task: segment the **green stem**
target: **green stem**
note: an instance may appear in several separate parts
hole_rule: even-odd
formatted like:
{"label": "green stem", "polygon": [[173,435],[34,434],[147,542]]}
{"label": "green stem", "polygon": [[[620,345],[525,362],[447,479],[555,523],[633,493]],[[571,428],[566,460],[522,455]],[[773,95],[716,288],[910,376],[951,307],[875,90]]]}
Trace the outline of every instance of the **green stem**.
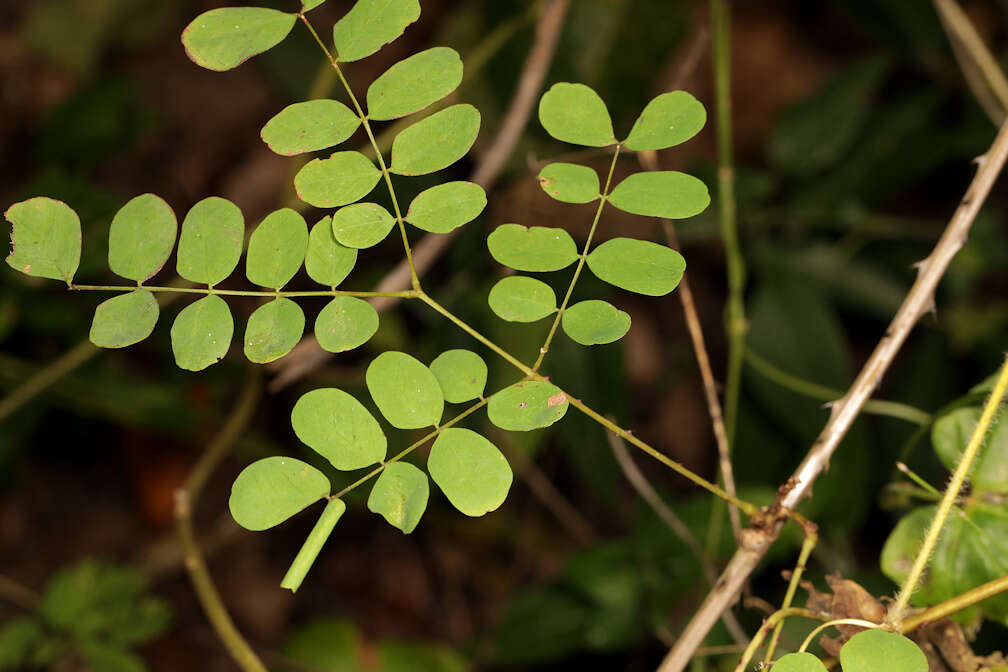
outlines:
{"label": "green stem", "polygon": [[333,498],[328,501],[322,514],[289,568],[281,583],[281,587],[296,592],[316,559],[322,547],[332,532],[336,524],[347,508],[341,499]]}
{"label": "green stem", "polygon": [[1008,574],[981,585],[940,604],[931,607],[906,619],[900,629],[900,633],[907,633],[922,625],[944,618],[1008,590]]}
{"label": "green stem", "polygon": [[750,642],[743,654],[738,664],[735,668],[734,672],[743,672],[766,636],[770,629],[775,627],[785,619],[792,616],[799,616],[810,619],[822,619],[815,613],[808,609],[791,607],[787,609],[780,610],[769,616],[764,622]]}
{"label": "green stem", "polygon": [[138,289],[145,289],[151,292],[160,293],[214,294],[226,296],[268,297],[283,298],[350,296],[355,297],[380,297],[417,298],[417,290],[407,290],[391,292],[330,290],[299,291],[229,290],[193,287],[169,286],[151,286],[81,285],[73,284],[70,289],[76,291],[94,291],[129,292]]}
{"label": "green stem", "polygon": [[[811,525],[804,529],[805,535],[798,559],[790,580],[780,611],[785,611],[791,608],[792,603],[803,574],[806,568],[808,558],[818,542],[818,534]],[[768,668],[771,662],[783,628],[783,622],[779,622],[775,627],[768,643],[764,658],[764,662]]]}
{"label": "green stem", "polygon": [[29,378],[0,400],[0,421],[4,420],[25,403],[33,398],[57,381],[95,356],[101,349],[87,341],[83,341]]}
{"label": "green stem", "polygon": [[880,625],[863,619],[851,618],[842,618],[829,621],[818,626],[811,632],[803,642],[798,651],[803,653],[811,644],[817,635],[827,628],[842,625],[846,625],[859,626],[866,629],[880,629]]}

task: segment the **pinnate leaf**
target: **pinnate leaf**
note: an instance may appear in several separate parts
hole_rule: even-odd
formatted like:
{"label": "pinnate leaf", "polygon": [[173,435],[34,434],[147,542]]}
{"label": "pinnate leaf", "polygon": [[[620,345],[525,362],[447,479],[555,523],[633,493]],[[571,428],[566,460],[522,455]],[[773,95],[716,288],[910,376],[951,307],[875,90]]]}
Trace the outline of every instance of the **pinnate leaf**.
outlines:
{"label": "pinnate leaf", "polygon": [[516,224],[504,224],[497,227],[487,238],[488,248],[495,260],[504,265],[522,271],[554,271],[567,267],[578,258],[578,252],[574,241],[564,229],[534,226],[530,228]]}
{"label": "pinnate leaf", "polygon": [[686,267],[685,261],[678,252],[660,244],[628,238],[614,238],[604,243],[591,252],[587,258],[587,264],[590,269],[599,279],[629,291],[652,296],[662,296],[671,292],[678,286]]}
{"label": "pinnate leaf", "polygon": [[631,174],[614,188],[608,199],[611,204],[621,210],[634,214],[674,219],[691,217],[704,211],[710,203],[710,196],[706,185],[700,180],[690,175],[675,171],[656,171]]}
{"label": "pinnate leaf", "polygon": [[337,242],[333,234],[331,217],[326,216],[314,225],[309,235],[305,264],[306,271],[311,279],[322,285],[334,288],[340,284],[349,274],[355,265],[358,253],[356,249],[347,247]]}
{"label": "pinnate leaf", "polygon": [[323,208],[337,207],[358,201],[370,192],[381,178],[381,173],[369,159],[359,152],[351,151],[335,152],[329,159],[315,159],[308,163],[295,175],[294,182],[296,191],[300,199],[316,207]]}
{"label": "pinnate leaf", "polygon": [[521,276],[511,276],[501,279],[491,290],[487,300],[492,311],[504,320],[518,322],[535,322],[557,311],[557,304],[555,292],[549,285],[537,279]]}
{"label": "pinnate leaf", "polygon": [[246,260],[246,276],[252,283],[266,288],[279,290],[297,273],[305,259],[308,241],[307,225],[303,217],[293,209],[285,208],[269,214],[250,236]]}
{"label": "pinnate leaf", "polygon": [[134,198],[121,208],[114,217],[109,230],[109,265],[112,271],[122,277],[142,283],[160,270],[172,252],[177,234],[177,220],[170,206],[154,194],[145,194]]}
{"label": "pinnate leaf", "polygon": [[413,357],[403,352],[389,351],[381,354],[372,361],[366,372],[366,384],[371,395],[382,414],[394,427],[401,429],[412,429],[436,425],[440,422],[443,412],[444,399],[439,383],[429,368]]}
{"label": "pinnate leaf", "polygon": [[561,325],[565,333],[578,343],[585,346],[611,343],[620,339],[629,331],[631,320],[629,314],[616,308],[607,302],[599,300],[586,300],[578,303],[566,309],[562,317]]}
{"label": "pinnate leaf", "polygon": [[416,54],[395,64],[373,82],[367,92],[368,117],[372,120],[391,120],[419,111],[454,91],[462,81],[463,69],[461,58],[455,50],[445,47],[435,47]]}
{"label": "pinnate leaf", "polygon": [[322,350],[337,353],[353,349],[366,343],[376,332],[379,326],[379,317],[377,311],[369,303],[355,297],[343,296],[335,296],[320,312],[315,323],[315,336]]}
{"label": "pinnate leaf", "polygon": [[222,71],[234,68],[253,56],[265,52],[283,40],[293,27],[298,15],[261,7],[230,7],[215,9],[205,12],[194,19],[182,33],[182,42],[190,59],[198,65],[211,70]]}
{"label": "pinnate leaf", "polygon": [[542,188],[550,197],[562,202],[571,203],[588,203],[600,198],[600,184],[597,172],[589,167],[576,164],[558,162],[549,164],[543,168],[538,177],[539,183]]}
{"label": "pinnate leaf", "polygon": [[239,475],[233,484],[229,502],[229,506],[233,519],[244,528],[255,531],[265,530],[283,522],[313,503],[327,496],[330,490],[330,484],[327,478],[315,467],[294,458],[275,456],[259,460],[247,466]]}
{"label": "pinnate leaf", "polygon": [[807,652],[799,652],[785,655],[778,659],[770,669],[770,672],[827,672],[825,665],[815,656]]}
{"label": "pinnate leaf", "polygon": [[507,461],[494,444],[476,432],[461,428],[449,428],[440,432],[431,449],[427,466],[432,478],[452,504],[466,516],[480,516],[497,509],[505,500],[513,480],[512,471]]}
{"label": "pinnate leaf", "polygon": [[81,225],[77,213],[63,202],[44,197],[37,197],[12,205],[4,215],[12,223],[11,244],[12,250],[6,260],[9,266],[30,276],[62,280],[70,284],[79,265],[81,250]]}
{"label": "pinnate leaf", "polygon": [[395,220],[389,212],[382,206],[372,203],[357,203],[340,209],[332,215],[332,230],[334,238],[342,245],[360,250],[381,243],[395,225]]}
{"label": "pinnate leaf", "polygon": [[399,529],[405,534],[411,533],[417,526],[426,508],[429,497],[429,485],[427,477],[420,469],[411,464],[403,462],[392,462],[387,464],[375,483],[369,496],[367,504],[370,511],[382,515],[389,524]]}
{"label": "pinnate leaf", "polygon": [[358,0],[352,9],[333,26],[333,37],[337,61],[348,62],[359,60],[376,52],[383,46],[399,37],[409,25],[420,17],[420,5],[418,0]]}
{"label": "pinnate leaf", "polygon": [[553,85],[541,98],[538,111],[540,121],[545,130],[553,137],[561,141],[584,146],[600,147],[616,144],[611,118],[605,104],[595,91],[586,85],[562,82]]}
{"label": "pinnate leaf", "polygon": [[110,298],[97,306],[90,331],[90,341],[97,346],[107,348],[120,348],[135,344],[147,338],[152,332],[159,316],[159,307],[152,293],[145,289],[138,289],[133,291]]}
{"label": "pinnate leaf", "polygon": [[675,91],[661,94],[650,101],[636,121],[629,135],[623,144],[629,149],[636,151],[657,150],[665,149],[689,140],[701,130],[706,122],[706,110],[698,100],[685,91]]}
{"label": "pinnate leaf", "polygon": [[475,183],[464,181],[455,181],[432,187],[419,194],[412,202],[404,220],[421,229],[433,233],[447,233],[475,219],[483,210],[488,202],[484,189]]}
{"label": "pinnate leaf", "polygon": [[336,468],[342,470],[359,469],[384,460],[387,452],[387,440],[376,419],[356,398],[341,390],[333,388],[322,388],[307,392],[297,401],[291,414],[291,421],[295,433],[301,441],[327,459]]}
{"label": "pinnate leaf", "polygon": [[299,305],[288,298],[277,298],[259,307],[249,317],[243,341],[244,353],[251,362],[262,364],[272,362],[289,353],[300,340],[305,327],[305,316]]}
{"label": "pinnate leaf", "polygon": [[[984,440],[971,468],[969,475],[974,491],[1003,493],[1008,492],[1008,416],[1003,409],[997,415],[993,424]],[[968,443],[981,415],[981,409],[977,407],[963,407],[941,416],[932,427],[932,442],[936,453],[941,461],[950,471],[955,469],[965,448]]]}
{"label": "pinnate leaf", "polygon": [[195,204],[186,216],[182,224],[177,257],[177,271],[180,276],[192,282],[213,286],[227,278],[235,269],[240,259],[244,242],[244,218],[239,208],[231,201],[218,197],[208,197]]}
{"label": "pinnate leaf", "polygon": [[480,125],[480,112],[470,104],[457,104],[435,113],[401,131],[393,140],[390,172],[403,175],[422,175],[438,171],[456,162],[468,152],[477,137]]}
{"label": "pinnate leaf", "polygon": [[445,400],[451,403],[461,403],[480,398],[485,388],[488,375],[488,367],[481,357],[472,351],[460,349],[444,351],[430,364],[430,369],[439,383]]}
{"label": "pinnate leaf", "polygon": [[839,657],[843,672],[909,672],[928,672],[929,668],[926,656],[915,643],[903,635],[878,629],[869,629],[855,634],[841,648]]}
{"label": "pinnate leaf", "polygon": [[511,431],[528,431],[548,427],[563,417],[569,406],[569,402],[564,392],[552,384],[540,381],[523,381],[510,386],[490,397],[488,404],[488,417],[495,426]]}
{"label": "pinnate leaf", "polygon": [[334,146],[348,139],[361,123],[360,118],[344,104],[336,100],[318,99],[290,105],[269,120],[261,132],[261,137],[271,150],[280,155],[290,156],[319,150]]}
{"label": "pinnate leaf", "polygon": [[216,295],[207,295],[184,308],[177,316],[171,328],[171,344],[177,366],[185,370],[200,371],[220,361],[227,353],[232,340],[234,324],[228,305],[222,298]]}

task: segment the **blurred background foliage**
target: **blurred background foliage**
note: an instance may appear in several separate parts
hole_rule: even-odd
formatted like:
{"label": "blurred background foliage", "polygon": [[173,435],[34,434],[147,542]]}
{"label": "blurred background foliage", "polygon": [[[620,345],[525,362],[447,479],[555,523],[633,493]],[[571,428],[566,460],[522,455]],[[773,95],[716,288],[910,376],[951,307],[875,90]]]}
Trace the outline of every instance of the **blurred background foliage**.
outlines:
{"label": "blurred background foliage", "polygon": [[[363,366],[380,350],[400,347],[429,362],[442,349],[474,346],[465,335],[424,309],[410,304],[385,314],[375,340],[284,389],[266,394],[232,456],[211,480],[196,520],[215,578],[239,626],[274,669],[309,670],[622,669],[651,670],[708,587],[693,556],[628,486],[599,427],[575,412],[553,428],[499,441],[519,475],[507,504],[484,519],[462,519],[440,501],[408,538],[367,513],[360,492],[296,598],[278,587],[281,575],[313,521],[303,515],[269,536],[238,531],[225,512],[229,485],[242,466],[265,454],[294,454],[326,470],[336,486],[347,481],[298,443],[288,423],[293,401],[310,388],[337,385],[364,399]],[[967,89],[931,3],[900,0],[737,3],[734,20],[734,100],[740,228],[749,271],[749,351],[794,377],[842,391],[873,347],[972,176],[971,160],[985,150],[996,130]],[[0,576],[14,584],[0,601],[0,670],[26,666],[106,670],[232,670],[190,591],[172,536],[172,493],[230,410],[248,367],[238,347],[218,366],[195,376],[173,366],[165,319],[143,345],[91,356],[84,342],[96,299],[4,270],[0,284],[0,394],[76,349],[84,363],[0,421]],[[249,227],[291,197],[292,163],[269,152],[258,138],[260,126],[285,104],[331,91],[319,52],[303,29],[264,56],[224,75],[200,70],[186,59],[178,39],[184,24],[218,0],[38,0],[0,4],[0,200],[5,205],[37,194],[63,199],[79,212],[85,229],[80,280],[104,281],[108,224],[117,207],[136,194],[155,191],[182,213],[205,195],[223,195],[241,205]],[[689,467],[713,477],[716,450],[677,296],[656,300],[621,293],[585,277],[577,294],[610,298],[633,316],[633,329],[622,343],[585,349],[559,338],[545,369],[573,392]],[[879,394],[934,412],[995,369],[1006,346],[1008,295],[1004,197],[996,189],[940,288],[937,313],[917,326]],[[574,0],[548,81],[583,81],[600,91],[623,134],[646,102],[676,81],[686,52],[706,27],[706,5],[682,0]],[[846,438],[804,512],[822,526],[809,577],[820,587],[827,572],[841,571],[881,596],[896,588],[879,571],[880,547],[902,511],[880,496],[900,452],[917,427],[902,420],[865,415]],[[485,234],[502,222],[563,226],[583,240],[591,212],[548,200],[533,178],[543,163],[565,151],[532,121],[482,218],[467,226],[425,284],[446,306],[525,360],[532,360],[548,325],[505,325],[486,309],[486,294],[498,274],[485,248]],[[477,105],[485,118],[475,156],[493,137],[531,42],[536,6],[519,0],[424,0],[421,20],[388,49],[347,69],[358,90],[401,57],[436,43],[459,49],[467,66],[461,98]],[[751,366],[745,369],[734,469],[747,498],[766,502],[807,449],[828,415],[821,402],[782,386]],[[722,375],[723,262],[714,208],[678,226],[717,375]],[[641,468],[718,561],[733,550],[725,509],[661,468],[641,460]],[[709,125],[696,140],[659,155],[664,168],[690,170],[714,187],[714,135]],[[753,581],[753,594],[778,603],[800,538],[783,538]],[[962,5],[997,56],[1005,55],[1008,2],[969,0]],[[360,263],[346,288],[370,289],[402,253],[392,237]],[[660,239],[656,222],[607,211],[600,234]],[[942,484],[946,471],[923,441],[905,459],[931,483]],[[682,85],[712,109],[711,70],[706,55]],[[331,26],[350,2],[331,0],[312,14],[317,26]],[[1008,631],[988,622],[979,633],[978,653],[1005,640]],[[513,373],[491,356],[491,390],[513,381]],[[783,647],[794,647],[808,629],[788,624]],[[753,628],[762,614],[742,608],[738,618]],[[709,656],[696,669],[719,669],[727,659]],[[245,298],[232,305],[246,316],[256,304]],[[720,625],[707,644],[730,643]],[[429,185],[413,179],[403,199]],[[469,426],[487,429],[478,413]]]}

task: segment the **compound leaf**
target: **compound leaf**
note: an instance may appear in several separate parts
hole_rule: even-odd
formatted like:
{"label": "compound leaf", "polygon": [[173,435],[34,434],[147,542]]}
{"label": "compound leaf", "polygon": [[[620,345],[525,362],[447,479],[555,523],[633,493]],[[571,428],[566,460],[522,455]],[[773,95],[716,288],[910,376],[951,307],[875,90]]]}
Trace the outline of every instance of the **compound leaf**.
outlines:
{"label": "compound leaf", "polygon": [[359,0],[352,9],[333,26],[333,37],[337,61],[348,62],[359,60],[376,52],[383,46],[399,37],[408,26],[420,17],[420,5],[418,0]]}
{"label": "compound leaf", "polygon": [[329,159],[315,159],[306,164],[295,176],[294,181],[296,191],[300,199],[316,207],[323,208],[331,208],[350,204],[364,197],[374,188],[382,174],[367,157],[356,151],[335,152]]}
{"label": "compound leaf", "polygon": [[540,280],[522,276],[510,276],[499,280],[489,292],[488,303],[493,312],[504,320],[518,322],[534,322],[551,314],[557,310],[556,296],[552,288]]}
{"label": "compound leaf", "polygon": [[928,672],[929,668],[926,656],[915,643],[903,635],[878,629],[869,629],[856,634],[843,645],[839,656],[843,672],[877,672],[883,669],[887,672]]}
{"label": "compound leaf", "polygon": [[343,296],[335,296],[320,312],[316,320],[314,329],[316,339],[323,350],[336,353],[354,349],[366,343],[377,331],[379,324],[378,312],[369,303],[355,297]]}
{"label": "compound leaf", "polygon": [[250,236],[246,260],[246,273],[248,280],[257,285],[271,289],[279,290],[297,273],[305,259],[308,242],[307,224],[300,214],[288,207],[269,214]]}
{"label": "compound leaf", "polygon": [[662,296],[674,290],[680,282],[686,266],[685,260],[677,251],[656,243],[627,238],[615,238],[601,244],[587,256],[587,265],[599,279],[626,290],[652,296]]}
{"label": "compound leaf", "polygon": [[[1008,493],[1008,426],[1005,421],[1007,416],[1003,410],[997,414],[994,422],[985,438],[970,470],[969,475],[974,491]],[[936,453],[944,465],[951,471],[955,469],[965,448],[968,443],[981,415],[981,409],[977,407],[963,407],[941,416],[932,427],[932,441]]]}
{"label": "compound leaf", "polygon": [[347,247],[339,243],[334,237],[331,217],[326,216],[314,225],[309,235],[305,264],[306,271],[311,279],[322,285],[334,288],[340,284],[349,274],[355,265],[358,254],[356,249]]}
{"label": "compound leaf", "polygon": [[629,331],[631,320],[629,314],[616,308],[606,301],[596,300],[586,300],[569,307],[565,310],[561,320],[561,325],[565,333],[575,342],[586,346],[611,343],[620,339]]}
{"label": "compound leaf", "polygon": [[303,334],[305,323],[304,313],[298,304],[287,298],[277,298],[259,307],[249,317],[243,341],[245,355],[252,362],[262,364],[272,362],[289,353],[298,342]]}
{"label": "compound leaf", "polygon": [[256,531],[268,529],[282,522],[328,495],[330,491],[330,483],[321,471],[302,461],[288,457],[275,456],[259,460],[247,466],[238,476],[233,484],[228,506],[236,523],[249,530]]}
{"label": "compound leaf", "polygon": [[366,96],[367,100],[368,116],[371,120],[391,120],[419,111],[454,91],[462,81],[463,65],[460,56],[455,50],[445,47],[435,47],[418,53],[395,64],[375,80],[368,89]]}
{"label": "compound leaf", "polygon": [[281,155],[290,156],[319,150],[334,146],[348,139],[361,123],[360,118],[344,104],[336,100],[318,99],[290,105],[269,120],[261,132],[261,137],[273,152]]}
{"label": "compound leaf", "polygon": [[390,172],[403,175],[423,175],[443,169],[463,157],[469,150],[476,138],[480,127],[480,112],[470,104],[457,104],[435,113],[401,131],[393,140]]}
{"label": "compound leaf", "polygon": [[420,469],[409,463],[396,461],[387,464],[375,483],[369,496],[367,504],[369,510],[383,516],[389,524],[399,529],[405,534],[411,533],[417,526],[426,508],[429,496],[429,485],[427,477]]}
{"label": "compound leaf", "polygon": [[389,351],[381,354],[373,360],[366,370],[366,385],[383,416],[395,427],[401,429],[411,429],[438,425],[443,413],[444,399],[439,383],[429,368],[413,357],[403,352]]}
{"label": "compound leaf", "polygon": [[4,216],[12,223],[11,242],[12,250],[6,260],[9,266],[30,276],[62,280],[70,284],[79,264],[81,252],[81,224],[77,213],[63,202],[45,197],[36,197],[10,206]]}
{"label": "compound leaf", "polygon": [[474,183],[465,181],[454,181],[430,188],[420,193],[412,202],[404,220],[421,229],[433,233],[447,233],[475,219],[483,210],[487,203],[486,194],[482,187]]}
{"label": "compound leaf", "polygon": [[177,271],[180,276],[192,282],[213,286],[225,280],[235,269],[240,259],[244,242],[244,218],[239,208],[231,201],[218,197],[208,197],[195,204],[189,211],[182,224],[177,257]]}
{"label": "compound leaf", "polygon": [[291,421],[295,433],[301,441],[327,459],[336,468],[342,470],[359,469],[384,460],[387,452],[387,440],[376,419],[356,398],[341,390],[333,388],[322,388],[307,392],[297,401],[291,414]]}
{"label": "compound leaf", "polygon": [[455,508],[469,516],[481,516],[498,508],[505,500],[513,480],[512,471],[507,461],[494,444],[476,432],[461,428],[448,428],[441,432],[432,446],[427,464],[431,477]]}
{"label": "compound leaf", "polygon": [[211,70],[222,71],[234,68],[253,56],[265,52],[279,43],[289,34],[298,15],[261,7],[229,7],[214,9],[200,14],[183,31],[181,39],[189,58],[198,65]]}
{"label": "compound leaf", "polygon": [[488,417],[495,426],[511,431],[528,431],[548,427],[563,417],[569,407],[569,402],[564,392],[552,384],[540,381],[523,381],[510,386],[490,397],[488,404]]}
{"label": "compound leaf", "polygon": [[612,121],[605,104],[595,91],[586,85],[562,82],[553,85],[541,98],[538,111],[540,121],[544,129],[553,137],[561,141],[585,146],[602,147],[615,144]]}
{"label": "compound leaf", "polygon": [[111,224],[109,234],[109,265],[112,271],[120,276],[141,283],[160,270],[172,252],[177,234],[177,221],[173,211],[161,198],[153,194],[146,194],[133,198],[116,213]]}
{"label": "compound leaf", "polygon": [[706,122],[706,109],[695,97],[684,91],[674,91],[661,94],[650,101],[636,121],[629,135],[623,144],[627,148],[635,151],[658,150],[665,149],[682,143],[696,135],[703,127]]}
{"label": "compound leaf", "polygon": [[461,349],[454,349],[443,352],[431,363],[430,368],[441,388],[445,400],[451,403],[461,403],[482,397],[488,377],[488,368],[483,359],[472,351]]}
{"label": "compound leaf", "polygon": [[373,246],[381,242],[388,234],[395,225],[395,220],[389,212],[382,206],[372,203],[357,203],[337,210],[332,217],[332,231],[336,241],[345,246],[357,249],[361,249]]}
{"label": "compound leaf", "polygon": [[600,198],[600,184],[597,172],[592,168],[576,164],[558,162],[549,164],[542,169],[538,177],[540,185],[547,195],[556,200],[568,203],[588,203]]}
{"label": "compound leaf", "polygon": [[770,672],[827,672],[825,665],[815,656],[807,652],[799,652],[785,655],[778,659],[770,669]]}
{"label": "compound leaf", "polygon": [[705,210],[711,201],[707,186],[700,180],[690,175],[675,171],[654,171],[637,173],[630,175],[614,188],[607,200],[618,209],[634,214],[674,219],[691,217]]}
{"label": "compound leaf", "polygon": [[185,370],[200,371],[221,360],[227,353],[232,340],[234,325],[232,315],[226,302],[218,295],[207,295],[184,308],[177,316],[171,328],[171,344],[177,366]]}
{"label": "compound leaf", "polygon": [[555,271],[567,267],[578,258],[578,252],[574,241],[564,229],[534,226],[530,228],[516,224],[504,224],[497,227],[488,237],[487,242],[490,253],[499,263],[521,271]]}
{"label": "compound leaf", "polygon": [[120,348],[135,344],[147,338],[152,332],[159,316],[159,307],[152,293],[145,289],[138,289],[131,292],[112,297],[97,306],[90,331],[90,341],[97,346],[107,348]]}

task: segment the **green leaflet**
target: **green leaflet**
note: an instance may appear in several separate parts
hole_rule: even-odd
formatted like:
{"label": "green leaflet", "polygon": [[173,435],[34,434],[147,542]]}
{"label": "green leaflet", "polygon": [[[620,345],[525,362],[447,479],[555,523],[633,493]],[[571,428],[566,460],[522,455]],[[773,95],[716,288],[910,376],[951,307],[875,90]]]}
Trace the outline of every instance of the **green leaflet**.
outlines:
{"label": "green leaflet", "polygon": [[297,15],[260,7],[229,7],[207,11],[195,18],[182,33],[182,42],[189,57],[196,64],[211,70],[222,71],[234,68],[253,56],[265,52],[280,42],[288,35],[297,19]]}
{"label": "green leaflet", "polygon": [[317,469],[306,463],[293,458],[276,456],[261,459],[247,466],[239,475],[234,482],[229,500],[229,506],[232,516],[237,523],[248,530],[257,531],[268,529],[284,521],[329,494],[330,484],[327,478]]}
{"label": "green leaflet", "polygon": [[243,341],[244,354],[252,362],[262,364],[272,362],[289,353],[300,340],[305,327],[305,316],[299,305],[288,298],[277,298],[257,308],[249,318]]}
{"label": "green leaflet", "polygon": [[555,271],[567,267],[578,258],[578,252],[574,241],[564,229],[534,226],[530,228],[516,224],[504,224],[497,227],[487,238],[488,249],[495,260],[504,265],[522,271]]}
{"label": "green leaflet", "polygon": [[355,265],[358,254],[357,250],[340,244],[334,237],[331,221],[331,217],[326,216],[314,225],[309,235],[305,264],[306,271],[310,278],[319,284],[333,288],[337,287],[349,274]]}
{"label": "green leaflet", "polygon": [[344,104],[336,100],[318,99],[290,105],[269,120],[261,132],[261,137],[273,152],[281,155],[290,156],[325,149],[339,144],[349,138],[361,123],[360,118]]}
{"label": "green leaflet", "polygon": [[461,403],[482,397],[486,385],[488,374],[487,365],[479,355],[468,350],[455,349],[443,352],[431,363],[430,368],[440,386],[445,400],[451,403]]}
{"label": "green leaflet", "polygon": [[240,259],[244,241],[244,218],[239,208],[230,201],[217,197],[208,197],[195,204],[184,219],[179,240],[177,259],[177,271],[180,276],[192,282],[212,286],[224,281],[235,269]]}
{"label": "green leaflet", "polygon": [[389,524],[399,529],[405,534],[411,533],[417,526],[426,508],[429,496],[429,485],[427,477],[420,469],[411,464],[399,461],[388,463],[376,481],[369,496],[367,504],[370,511],[382,515]]}
{"label": "green leaflet", "polygon": [[353,349],[366,343],[376,332],[379,326],[379,317],[377,312],[369,303],[355,297],[335,296],[320,312],[315,323],[314,331],[320,347],[329,352],[337,353]]}
{"label": "green leaflet", "polygon": [[599,300],[586,300],[568,307],[562,316],[561,325],[565,333],[573,340],[583,346],[612,343],[620,339],[629,331],[631,320],[629,314],[616,308],[607,302]]}
{"label": "green leaflet", "polygon": [[228,352],[232,339],[234,327],[233,319],[227,303],[218,295],[208,295],[185,307],[177,316],[171,328],[171,344],[177,366],[185,370],[200,371],[220,361]]}
{"label": "green leaflet", "polygon": [[544,129],[553,137],[561,141],[585,146],[602,147],[616,143],[611,119],[605,104],[594,90],[585,85],[562,82],[553,85],[541,98],[538,111],[540,121]]}
{"label": "green leaflet", "polygon": [[621,210],[634,214],[674,219],[691,217],[704,211],[710,203],[710,197],[706,185],[700,180],[690,175],[675,171],[655,171],[632,174],[617,185],[607,199],[611,204]]}
{"label": "green leaflet", "polygon": [[107,348],[120,348],[135,344],[147,338],[152,332],[159,316],[159,307],[152,293],[145,289],[138,289],[131,292],[112,297],[97,306],[90,331],[90,341],[97,346]]}
{"label": "green leaflet", "polygon": [[305,12],[309,11],[323,4],[327,0],[302,0],[302,11]]}
{"label": "green leaflet", "polygon": [[843,672],[928,672],[929,668],[926,656],[916,644],[909,639],[899,634],[878,629],[869,629],[855,634],[841,648],[839,657]]}
{"label": "green leaflet", "polygon": [[696,135],[703,127],[706,122],[706,110],[698,100],[685,91],[675,91],[661,94],[650,101],[636,121],[629,135],[623,144],[627,148],[635,151],[658,150],[665,149],[682,143]]}
{"label": "green leaflet", "polygon": [[629,291],[652,296],[662,296],[668,294],[678,286],[686,267],[685,261],[678,252],[665,246],[650,242],[627,238],[614,238],[604,243],[591,252],[587,258],[587,266],[599,279]]}
{"label": "green leaflet", "polygon": [[177,231],[177,220],[171,208],[160,198],[152,193],[134,197],[115,214],[109,230],[109,253],[108,258],[110,269],[117,275],[141,283],[151,277],[164,265],[171,253],[175,243]]}
{"label": "green leaflet", "polygon": [[387,449],[387,441],[377,421],[357,399],[341,390],[333,388],[314,389],[305,394],[297,401],[291,414],[291,422],[295,433],[301,441],[327,459],[338,470],[350,470],[359,469],[385,460]]}
{"label": "green leaflet", "polygon": [[483,210],[488,202],[483,188],[472,182],[456,181],[435,186],[422,192],[413,200],[404,220],[423,230],[434,233],[447,233],[475,219]]}
{"label": "green leaflet", "polygon": [[519,322],[535,322],[557,311],[556,295],[550,286],[539,280],[523,276],[509,276],[498,281],[490,291],[487,301],[492,311],[504,320]]}
{"label": "green leaflet", "polygon": [[403,175],[422,175],[438,171],[451,165],[467,153],[476,139],[480,125],[480,112],[470,104],[457,104],[435,113],[401,131],[393,140],[390,172]]}
{"label": "green leaflet", "polygon": [[570,403],[562,390],[549,383],[538,381],[523,381],[510,386],[490,397],[488,404],[488,417],[495,426],[511,431],[528,431],[548,427],[563,417]]}
{"label": "green leaflet", "polygon": [[389,212],[382,206],[372,203],[357,203],[337,210],[332,217],[332,230],[334,238],[342,245],[357,249],[371,247],[381,242],[388,234],[395,225],[395,220]]}
{"label": "green leaflet", "polygon": [[10,206],[4,216],[12,223],[11,244],[12,250],[6,260],[9,266],[30,276],[62,280],[70,284],[79,265],[81,250],[81,225],[77,213],[63,202],[43,197],[36,197]]}
{"label": "green leaflet", "polygon": [[362,59],[378,51],[381,47],[397,38],[408,26],[420,17],[420,5],[418,0],[358,0],[352,9],[333,26],[333,38],[337,60],[341,62],[349,62]]}
{"label": "green leaflet", "polygon": [[455,508],[469,516],[481,516],[498,508],[505,500],[513,480],[513,474],[507,461],[495,445],[478,433],[463,428],[449,428],[440,432],[431,449],[427,466],[432,478]]}
{"label": "green leaflet", "polygon": [[770,669],[770,672],[828,672],[825,666],[815,655],[805,652],[786,654],[778,659]]}
{"label": "green leaflet", "polygon": [[540,185],[547,195],[556,200],[568,203],[588,203],[600,198],[600,184],[597,172],[592,168],[576,164],[558,162],[549,164],[542,169],[538,177]]}
{"label": "green leaflet", "polygon": [[439,425],[443,412],[444,400],[438,381],[428,367],[406,353],[395,351],[388,351],[382,353],[371,362],[366,371],[366,385],[381,413],[394,427],[401,429],[411,429]]}
{"label": "green leaflet", "polygon": [[373,82],[366,93],[368,116],[371,120],[391,120],[408,115],[423,109],[454,91],[462,81],[463,65],[460,56],[455,50],[445,47],[436,47],[418,53],[395,64]]}
{"label": "green leaflet", "polygon": [[297,273],[305,259],[308,241],[307,225],[303,217],[293,209],[285,208],[269,214],[250,236],[246,260],[246,274],[249,281],[257,285],[271,289],[279,290]]}
{"label": "green leaflet", "polygon": [[294,182],[296,191],[300,199],[316,207],[323,208],[333,208],[356,202],[368,194],[378,182],[382,174],[367,157],[356,151],[335,152],[329,159],[315,159],[308,163],[295,175]]}
{"label": "green leaflet", "polygon": [[[997,415],[972,465],[969,475],[974,491],[1008,493],[1008,427],[1005,422],[1008,414],[1002,409]],[[950,471],[954,471],[965,448],[968,443],[981,415],[981,409],[977,407],[962,407],[942,416],[932,425],[931,437],[935,452],[941,461]]]}

